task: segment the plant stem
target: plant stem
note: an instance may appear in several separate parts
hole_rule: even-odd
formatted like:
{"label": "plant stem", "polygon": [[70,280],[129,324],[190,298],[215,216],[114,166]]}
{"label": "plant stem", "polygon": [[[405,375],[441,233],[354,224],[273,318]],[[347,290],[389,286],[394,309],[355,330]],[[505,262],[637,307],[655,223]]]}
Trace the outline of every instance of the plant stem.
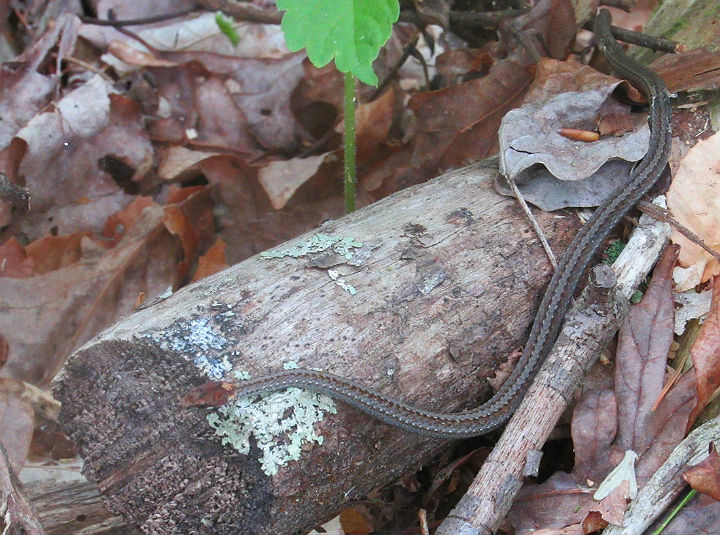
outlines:
{"label": "plant stem", "polygon": [[355,118],[355,83],[353,73],[347,72],[344,76],[344,183],[344,187],[345,209],[347,214],[355,210],[355,192],[356,170],[355,155],[356,157]]}
{"label": "plant stem", "polygon": [[698,493],[695,489],[691,489],[691,490],[680,502],[676,507],[655,531],[653,531],[651,535],[659,535],[670,522],[676,515],[680,510],[683,507]]}

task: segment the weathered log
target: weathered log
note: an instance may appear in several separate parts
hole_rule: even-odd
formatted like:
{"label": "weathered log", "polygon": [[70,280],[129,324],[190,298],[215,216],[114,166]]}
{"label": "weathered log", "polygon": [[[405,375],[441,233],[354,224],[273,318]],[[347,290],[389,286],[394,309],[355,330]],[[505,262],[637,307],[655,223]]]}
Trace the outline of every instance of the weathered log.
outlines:
{"label": "weathered log", "polygon": [[[249,455],[221,443],[207,419],[207,415],[240,446],[244,429],[233,427],[216,409],[182,408],[178,400],[191,388],[219,376],[231,380],[245,372],[254,376],[281,368],[284,362],[330,371],[425,408],[452,412],[475,406],[492,393],[487,381],[514,350],[522,347],[532,317],[550,273],[549,263],[514,200],[499,197],[491,187],[498,170],[494,161],[480,163],[401,192],[273,250],[279,258],[254,257],[180,291],[159,304],[135,313],[75,351],[55,383],[55,395],[62,404],[60,423],[81,448],[87,477],[96,482],[111,511],[121,514],[148,533],[285,534],[311,527],[349,500],[364,496],[368,491],[420,466],[445,446],[442,440],[424,438],[394,429],[338,402],[336,412],[314,422],[308,403],[318,404],[316,395],[305,394],[294,412],[258,417],[260,426],[275,428],[279,418],[299,420],[300,431],[269,438],[259,431],[249,441]],[[579,224],[576,218],[539,213],[539,221],[557,252],[563,250]],[[299,256],[311,243],[327,245],[339,237],[349,238],[322,252]],[[325,440],[298,444],[299,437],[312,438],[312,430]],[[280,458],[295,453],[296,462]],[[285,402],[292,394],[276,394]]]}
{"label": "weathered log", "polygon": [[126,525],[120,517],[110,515],[102,503],[95,484],[88,481],[80,473],[80,466],[76,463],[48,466],[45,462],[38,464],[27,461],[19,477],[26,495],[36,509],[39,519],[48,535],[140,535],[140,532]]}

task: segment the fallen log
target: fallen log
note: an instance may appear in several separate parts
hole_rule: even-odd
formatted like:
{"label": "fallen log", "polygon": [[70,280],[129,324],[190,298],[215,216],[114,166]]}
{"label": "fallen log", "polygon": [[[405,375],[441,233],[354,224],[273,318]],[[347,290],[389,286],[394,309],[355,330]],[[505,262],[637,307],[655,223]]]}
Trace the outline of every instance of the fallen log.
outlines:
{"label": "fallen log", "polygon": [[[444,448],[445,442],[409,434],[383,424],[346,405],[313,394],[290,391],[256,402],[234,400],[220,408],[183,407],[179,401],[194,387],[216,379],[237,380],[292,366],[330,371],[430,410],[457,411],[476,406],[493,393],[487,380],[522,344],[550,273],[549,262],[515,201],[498,196],[491,187],[498,168],[495,160],[482,162],[398,193],[184,289],[156,305],[138,311],[84,345],[71,356],[55,382],[55,396],[62,404],[60,420],[67,433],[80,445],[86,476],[96,483],[110,510],[149,533],[285,534],[311,527],[346,503],[418,467]],[[538,213],[538,220],[556,251],[561,253],[579,225],[577,218]]]}

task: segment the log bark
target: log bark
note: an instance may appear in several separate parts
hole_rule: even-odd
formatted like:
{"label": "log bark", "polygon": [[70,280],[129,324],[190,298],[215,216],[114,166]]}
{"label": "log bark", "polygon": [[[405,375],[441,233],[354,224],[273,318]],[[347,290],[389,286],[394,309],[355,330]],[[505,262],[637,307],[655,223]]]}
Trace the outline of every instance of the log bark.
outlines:
{"label": "log bark", "polygon": [[[487,381],[514,350],[520,349],[551,270],[536,237],[513,200],[498,196],[491,187],[498,170],[495,161],[485,161],[396,194],[273,250],[290,254],[283,258],[253,257],[214,276],[190,286],[150,308],[140,310],[84,345],[71,356],[55,383],[55,395],[62,404],[60,420],[68,434],[80,445],[86,477],[96,482],[111,511],[120,514],[148,533],[285,534],[311,527],[349,502],[421,465],[445,447],[443,441],[409,434],[381,423],[339,402],[336,414],[326,414],[310,428],[324,440],[296,445],[292,434],[284,433],[267,446],[261,433],[249,438],[249,455],[221,443],[206,418],[218,409],[181,408],[178,400],[192,387],[220,377],[231,380],[236,373],[263,374],[289,363],[330,371],[431,410],[456,411],[475,406],[492,393]],[[556,252],[563,251],[579,224],[576,218],[539,213],[538,218]],[[317,235],[353,238],[326,251],[293,257]],[[284,461],[272,447],[285,445],[300,458]],[[269,425],[276,425],[278,416],[267,416]],[[293,416],[303,423],[309,412]]]}

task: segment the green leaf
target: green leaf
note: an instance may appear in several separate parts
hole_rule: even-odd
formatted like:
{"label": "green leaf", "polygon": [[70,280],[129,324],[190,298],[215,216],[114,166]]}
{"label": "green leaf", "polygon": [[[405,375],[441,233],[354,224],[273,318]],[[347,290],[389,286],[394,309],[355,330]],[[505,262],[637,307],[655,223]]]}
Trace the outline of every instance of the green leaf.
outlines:
{"label": "green leaf", "polygon": [[399,15],[399,0],[276,0],[278,9],[286,11],[283,17],[281,25],[288,47],[294,51],[306,48],[309,59],[317,67],[322,67],[334,58],[338,70],[344,73],[350,72],[362,81],[371,85],[377,85],[377,77],[372,69],[372,62],[377,56],[380,49],[390,37],[392,26],[397,20]]}

